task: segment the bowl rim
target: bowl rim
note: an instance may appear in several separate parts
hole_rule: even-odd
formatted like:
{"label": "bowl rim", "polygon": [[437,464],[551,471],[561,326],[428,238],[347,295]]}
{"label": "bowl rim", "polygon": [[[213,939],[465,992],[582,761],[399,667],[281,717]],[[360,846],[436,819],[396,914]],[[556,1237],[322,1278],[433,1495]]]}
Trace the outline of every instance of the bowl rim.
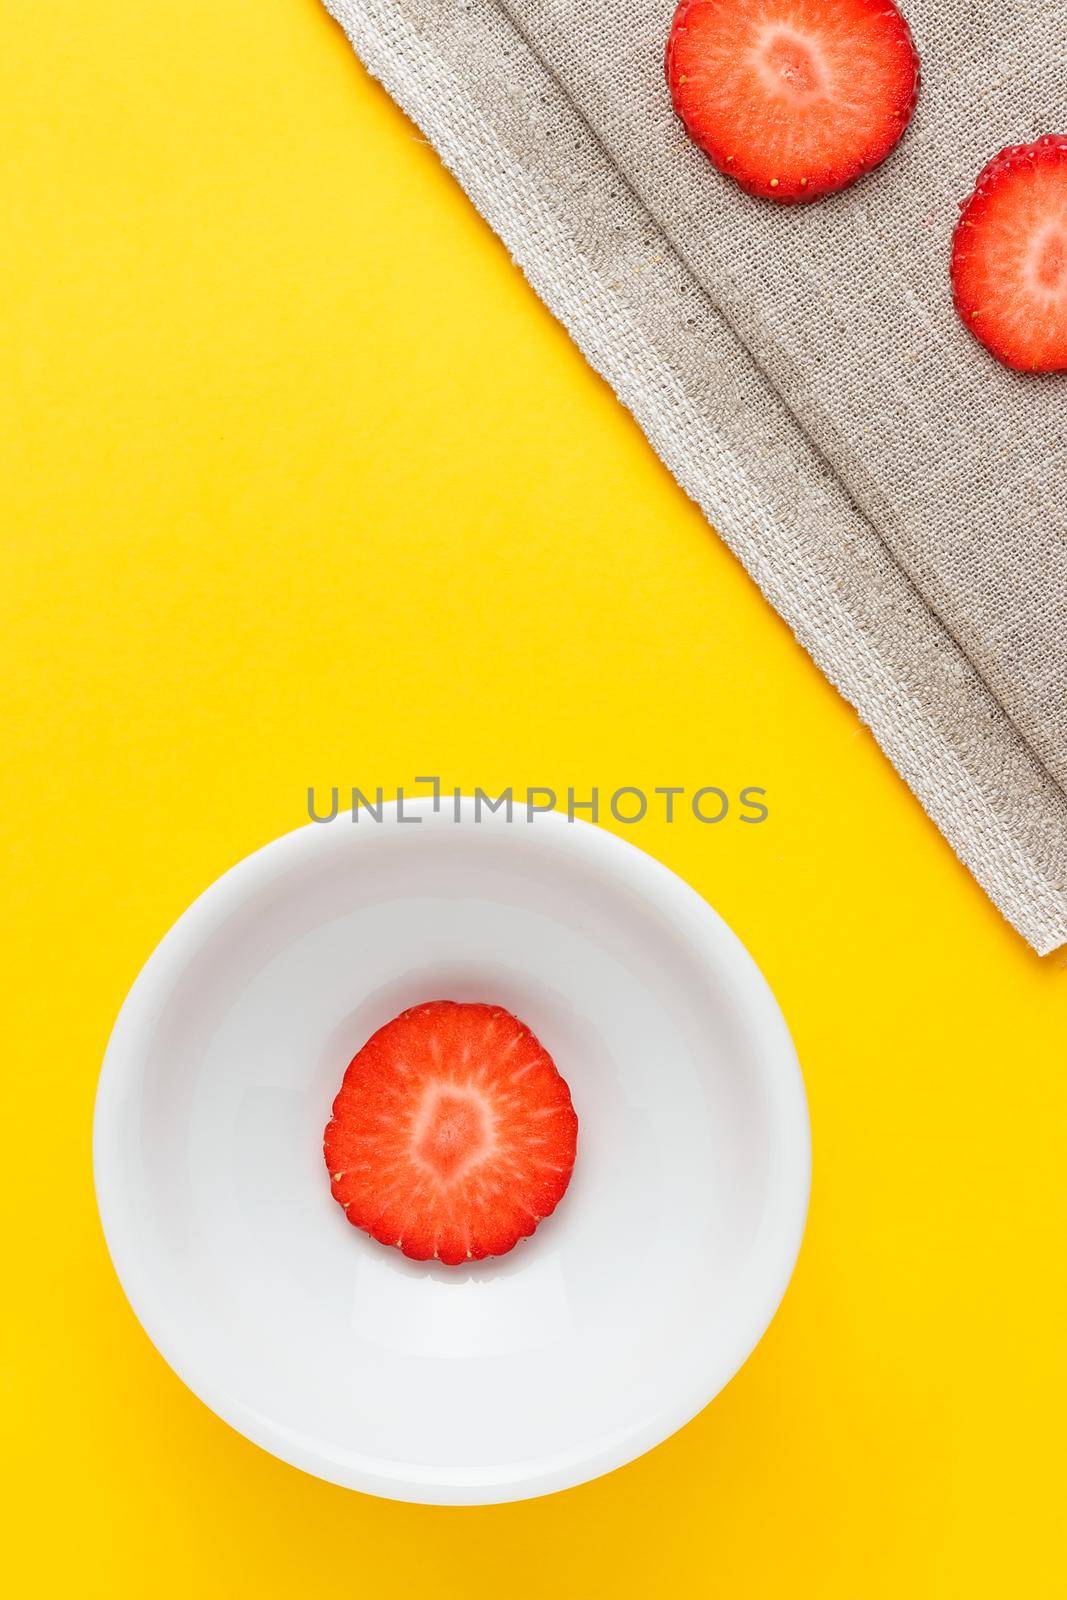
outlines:
{"label": "bowl rim", "polygon": [[683,1427],[719,1394],[756,1347],[777,1311],[793,1273],[805,1229],[811,1185],[811,1136],[806,1094],[794,1044],[771,988],[736,934],[691,884],[627,838],[559,811],[535,811],[516,800],[511,820],[499,812],[475,815],[472,797],[462,796],[456,817],[453,800],[404,796],[403,816],[433,827],[466,828],[485,833],[518,829],[517,838],[551,835],[553,848],[599,866],[668,914],[696,953],[728,982],[755,1035],[774,1142],[766,1206],[741,1279],[749,1286],[745,1314],[735,1320],[732,1340],[702,1380],[673,1393],[653,1417],[621,1428],[610,1437],[540,1458],[489,1468],[432,1469],[328,1450],[232,1397],[200,1358],[193,1338],[168,1316],[140,1259],[133,1219],[137,1196],[122,1158],[124,1106],[138,1091],[158,1017],[171,990],[206,939],[246,901],[297,866],[333,851],[357,847],[397,827],[397,802],[386,802],[381,821],[354,828],[346,811],[329,822],[309,822],[268,842],[230,868],[199,894],[164,935],[140,971],[123,1002],[106,1047],[95,1099],[92,1145],[97,1206],[111,1263],[136,1317],[158,1352],[193,1394],[244,1437],[283,1461],[340,1486],[392,1499],[428,1504],[479,1505],[538,1497],[596,1478],[639,1457]]}

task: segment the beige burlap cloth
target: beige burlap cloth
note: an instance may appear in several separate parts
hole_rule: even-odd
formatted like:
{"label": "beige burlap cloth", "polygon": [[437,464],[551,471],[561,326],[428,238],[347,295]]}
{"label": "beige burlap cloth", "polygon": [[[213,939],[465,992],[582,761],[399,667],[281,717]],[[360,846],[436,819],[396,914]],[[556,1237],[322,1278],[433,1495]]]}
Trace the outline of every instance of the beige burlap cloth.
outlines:
{"label": "beige burlap cloth", "polygon": [[923,66],[923,91],[912,127],[884,167],[851,190],[807,208],[777,208],[744,195],[688,143],[672,114],[661,67],[673,3],[665,0],[326,0],[366,65],[420,126],[528,277],[828,677],[853,704],[945,837],[1012,924],[1042,953],[1067,941],[1067,378],[1013,375],[994,363],[955,320],[946,261],[957,206],[986,159],[1003,145],[1067,128],[1067,0],[906,0]]}

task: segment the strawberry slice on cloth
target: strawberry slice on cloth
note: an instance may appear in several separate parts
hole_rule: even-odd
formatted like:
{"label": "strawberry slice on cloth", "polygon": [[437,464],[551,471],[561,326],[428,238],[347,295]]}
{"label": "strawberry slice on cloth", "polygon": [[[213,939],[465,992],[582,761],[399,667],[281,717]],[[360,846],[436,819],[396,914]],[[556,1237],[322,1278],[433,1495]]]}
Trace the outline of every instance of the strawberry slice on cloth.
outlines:
{"label": "strawberry slice on cloth", "polygon": [[892,0],[682,0],[675,14],[667,47],[666,72],[674,107],[689,134],[719,168],[752,194],[784,203],[808,201],[841,189],[879,164],[897,144],[910,120],[919,92],[919,60],[907,22]]}
{"label": "strawberry slice on cloth", "polygon": [[324,1152],[333,1194],[351,1223],[416,1260],[436,1259],[454,1265],[506,1253],[553,1211],[568,1187],[575,1159],[578,1125],[567,1084],[530,1030],[508,1011],[494,1005],[437,1001],[410,1008],[377,1031],[350,1062],[325,1131]]}
{"label": "strawberry slice on cloth", "polygon": [[956,307],[963,322],[998,360],[1014,369],[1035,372],[1067,371],[1067,135],[1048,134],[1031,143],[1009,147],[998,154],[980,174],[974,192],[963,205],[953,240],[951,274]]}

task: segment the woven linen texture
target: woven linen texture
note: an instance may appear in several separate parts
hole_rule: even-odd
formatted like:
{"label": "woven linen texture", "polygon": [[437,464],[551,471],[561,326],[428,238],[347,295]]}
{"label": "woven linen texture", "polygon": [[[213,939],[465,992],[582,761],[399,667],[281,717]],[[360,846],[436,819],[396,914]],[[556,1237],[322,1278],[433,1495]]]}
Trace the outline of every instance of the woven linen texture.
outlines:
{"label": "woven linen texture", "polygon": [[852,189],[806,208],[777,208],[744,195],[691,146],[672,115],[661,66],[672,7],[647,0],[608,1],[596,10],[559,0],[327,0],[365,63],[427,134],[539,293],[633,414],[666,464],[720,532],[826,674],[851,701],[954,849],[1016,928],[1043,953],[1067,941],[1067,447],[1062,426],[1067,379],[1022,377],[998,367],[960,326],[952,310],[946,260],[958,203],[991,153],[1067,122],[1067,2],[914,0],[906,7],[923,60],[923,90],[913,126],[884,166]]}

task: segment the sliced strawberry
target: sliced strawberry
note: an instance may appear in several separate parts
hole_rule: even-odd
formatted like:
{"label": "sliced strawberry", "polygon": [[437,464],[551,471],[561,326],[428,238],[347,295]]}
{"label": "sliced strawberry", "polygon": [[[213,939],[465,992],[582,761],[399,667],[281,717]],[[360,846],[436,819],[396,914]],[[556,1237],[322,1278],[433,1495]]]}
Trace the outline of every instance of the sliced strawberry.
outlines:
{"label": "sliced strawberry", "polygon": [[973,194],[963,204],[953,240],[951,274],[956,308],[964,323],[998,360],[1015,369],[1037,372],[1067,370],[1067,135],[1045,135],[1033,143],[1005,148],[983,169]]}
{"label": "sliced strawberry", "polygon": [[919,95],[919,61],[908,25],[892,0],[682,0],[675,14],[667,47],[666,72],[674,107],[690,135],[720,169],[753,194],[781,202],[809,201],[842,188],[880,163],[901,139]]}
{"label": "sliced strawberry", "polygon": [[553,1211],[568,1186],[576,1154],[577,1122],[567,1085],[531,1031],[508,1011],[493,1005],[434,1001],[409,1009],[377,1031],[350,1062],[325,1131],[324,1152],[333,1194],[351,1223],[413,1258],[457,1264],[507,1252]]}

